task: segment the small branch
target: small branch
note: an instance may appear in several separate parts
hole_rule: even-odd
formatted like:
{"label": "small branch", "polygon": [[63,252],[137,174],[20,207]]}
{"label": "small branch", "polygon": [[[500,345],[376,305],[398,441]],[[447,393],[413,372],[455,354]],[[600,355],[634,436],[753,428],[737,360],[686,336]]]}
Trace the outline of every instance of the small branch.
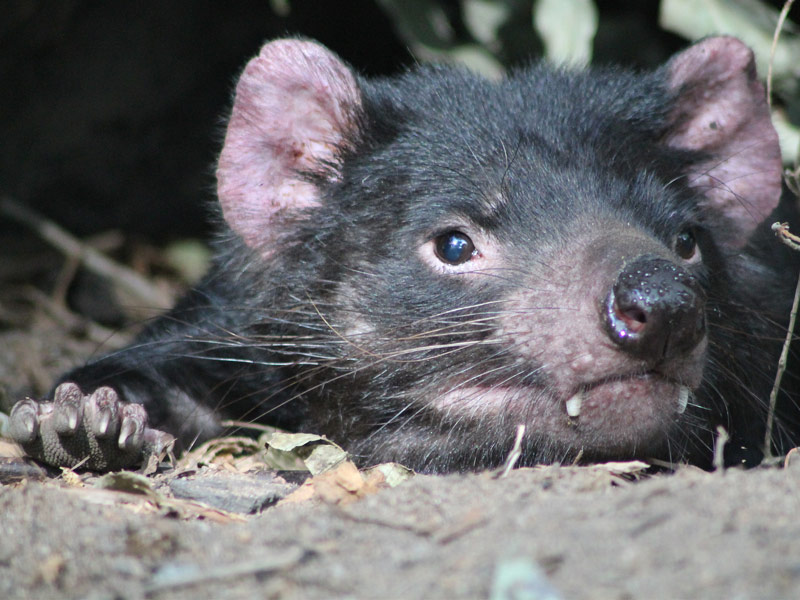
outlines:
{"label": "small branch", "polygon": [[780,241],[792,249],[800,252],[800,237],[789,232],[789,228],[788,223],[781,223],[777,222],[772,224],[771,229],[776,235]]}
{"label": "small branch", "polygon": [[714,470],[721,473],[724,473],[725,464],[724,457],[724,448],[729,440],[729,436],[725,428],[720,425],[717,428],[717,437],[715,438],[714,445],[713,462]]}
{"label": "small branch", "polygon": [[785,22],[794,0],[787,0],[783,6],[776,25],[770,50],[767,80],[767,100],[770,111],[772,110],[772,94],[773,72],[773,66],[775,54],[781,31]]}
{"label": "small branch", "polygon": [[497,477],[502,478],[506,477],[515,466],[517,463],[522,453],[521,448],[522,443],[525,433],[527,427],[523,424],[519,424],[517,427],[515,439],[512,449],[505,462],[503,469]]}
{"label": "small branch", "polygon": [[261,424],[253,422],[234,420],[224,420],[219,423],[220,425],[226,428],[248,429],[265,433],[273,433],[277,431],[276,427]]}
{"label": "small branch", "polygon": [[155,308],[167,308],[171,302],[169,296],[134,271],[113,261],[101,253],[83,243],[51,221],[7,196],[1,196],[0,201],[0,214],[12,219],[30,228],[40,237],[68,257],[79,261],[87,269],[110,280],[145,306]]}
{"label": "small branch", "polygon": [[[772,432],[774,424],[774,414],[776,409],[777,399],[783,375],[786,369],[789,350],[793,336],[800,297],[800,277],[798,277],[785,339],[780,357],[773,387],[770,395],[763,451],[764,460],[769,461],[772,457]],[[780,241],[794,250],[800,251],[800,237],[790,233],[786,223],[774,223],[771,228],[778,237]]]}
{"label": "small branch", "polygon": [[[785,371],[789,349],[793,336],[800,297],[800,275],[796,285],[788,327],[777,369],[774,384],[770,394],[765,433],[763,453],[764,461],[769,461],[773,459],[772,450],[772,435],[777,399],[783,375]],[[776,25],[771,46],[767,79],[767,101],[771,112],[772,106],[773,64],[779,38],[785,22],[794,0],[786,0],[783,6]],[[774,223],[771,228],[780,241],[794,250],[800,251],[800,237],[792,234],[788,231],[788,223]],[[796,197],[800,191],[798,187],[798,168],[796,155],[794,171],[787,171],[786,183]]]}
{"label": "small branch", "polygon": [[119,346],[119,343],[110,343],[111,339],[120,332],[105,327],[85,317],[74,313],[63,303],[57,300],[55,301],[39,290],[32,287],[23,291],[23,295],[42,310],[62,328],[75,332],[79,332],[89,340],[106,348]]}

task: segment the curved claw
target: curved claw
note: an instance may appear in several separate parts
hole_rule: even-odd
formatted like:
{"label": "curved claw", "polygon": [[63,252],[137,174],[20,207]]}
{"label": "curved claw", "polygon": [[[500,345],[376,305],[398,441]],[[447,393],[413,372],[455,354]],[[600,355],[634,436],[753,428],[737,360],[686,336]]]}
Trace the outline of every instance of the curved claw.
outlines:
{"label": "curved claw", "polygon": [[144,449],[146,453],[157,457],[159,461],[168,456],[174,464],[174,448],[177,440],[174,435],[158,430],[149,428],[145,428],[144,433]]}
{"label": "curved claw", "polygon": [[144,437],[144,432],[147,422],[147,417],[145,409],[141,405],[135,404],[124,404],[121,409],[121,424],[118,442],[119,448],[125,451],[138,451],[142,448]]}
{"label": "curved claw", "polygon": [[83,402],[84,398],[80,389],[76,384],[67,382],[60,385],[55,389],[53,404],[53,429],[60,434],[71,435],[75,433],[82,424],[83,416]]}
{"label": "curved claw", "polygon": [[113,388],[107,387],[100,387],[93,392],[86,401],[85,408],[85,413],[88,423],[96,437],[101,438],[112,438],[116,436],[120,428],[119,408],[120,402],[116,392]]}
{"label": "curved claw", "polygon": [[20,444],[25,444],[34,440],[39,434],[39,406],[37,402],[29,398],[16,403],[12,408],[10,413],[8,429],[11,439]]}

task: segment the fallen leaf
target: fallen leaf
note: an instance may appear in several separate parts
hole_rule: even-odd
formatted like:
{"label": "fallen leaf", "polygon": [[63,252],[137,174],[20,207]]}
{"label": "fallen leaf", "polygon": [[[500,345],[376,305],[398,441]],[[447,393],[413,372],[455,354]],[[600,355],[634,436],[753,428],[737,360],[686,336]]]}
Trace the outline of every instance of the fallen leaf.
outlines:
{"label": "fallen leaf", "polygon": [[80,476],[76,472],[71,469],[67,467],[61,467],[61,478],[68,486],[75,487],[79,487],[83,486],[83,482]]}
{"label": "fallen leaf", "polygon": [[142,495],[156,499],[159,495],[155,492],[152,481],[146,477],[130,471],[120,471],[106,474],[95,481],[94,486],[100,489],[105,489],[129,493]]}
{"label": "fallen leaf", "polygon": [[625,475],[623,474],[634,475],[642,474],[651,466],[647,463],[634,460],[635,461],[615,462],[608,462],[591,465],[585,468],[601,471],[607,471],[616,475]]}
{"label": "fallen leaf", "polygon": [[380,473],[386,485],[390,487],[394,487],[402,483],[415,476],[416,474],[413,470],[398,463],[383,463],[364,470],[363,472],[368,480],[372,477],[373,473]]}
{"label": "fallen leaf", "polygon": [[20,458],[6,458],[0,457],[0,484],[5,484],[21,482],[26,480],[41,481],[48,478],[48,472],[41,466],[30,459]]}
{"label": "fallen leaf", "polygon": [[353,463],[346,460],[333,469],[309,479],[291,494],[279,502],[279,504],[304,502],[313,499],[319,499],[327,504],[347,505],[375,492],[387,486],[385,476],[379,471],[373,471],[371,476],[365,478]]}
{"label": "fallen leaf", "polygon": [[19,458],[27,456],[24,451],[18,444],[9,440],[0,438],[0,458]]}
{"label": "fallen leaf", "polygon": [[277,452],[288,460],[293,456],[299,458],[312,475],[318,475],[335,468],[347,459],[347,453],[339,446],[319,435],[303,433],[275,433],[267,438],[266,442],[272,450]]}
{"label": "fallen leaf", "polygon": [[257,440],[242,436],[230,436],[221,438],[216,438],[208,441],[184,455],[179,462],[180,468],[192,467],[204,464],[211,464],[234,463],[242,457],[250,457],[262,451],[263,447]]}

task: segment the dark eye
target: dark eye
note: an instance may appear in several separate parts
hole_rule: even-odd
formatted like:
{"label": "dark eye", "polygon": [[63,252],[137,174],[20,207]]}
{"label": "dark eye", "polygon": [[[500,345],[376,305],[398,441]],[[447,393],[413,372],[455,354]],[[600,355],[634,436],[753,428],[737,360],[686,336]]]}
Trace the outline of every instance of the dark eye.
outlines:
{"label": "dark eye", "polygon": [[676,253],[684,260],[689,260],[695,256],[697,248],[696,240],[692,229],[686,228],[679,233],[676,237],[675,248]]}
{"label": "dark eye", "polygon": [[444,262],[453,265],[461,264],[469,260],[473,255],[475,251],[475,246],[469,237],[459,231],[450,231],[440,235],[434,240],[435,246],[435,252],[438,258]]}

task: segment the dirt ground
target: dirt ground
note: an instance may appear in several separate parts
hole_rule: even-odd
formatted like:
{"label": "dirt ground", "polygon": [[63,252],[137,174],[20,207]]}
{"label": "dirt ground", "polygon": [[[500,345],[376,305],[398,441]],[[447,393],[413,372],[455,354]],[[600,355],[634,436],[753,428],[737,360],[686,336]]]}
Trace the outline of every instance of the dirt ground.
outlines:
{"label": "dirt ground", "polygon": [[517,470],[501,481],[486,474],[416,478],[396,488],[380,492],[348,506],[314,505],[279,506],[238,522],[174,517],[122,492],[84,494],[48,481],[0,487],[0,520],[4,537],[0,549],[0,596],[8,598],[516,598],[796,598],[800,585],[800,559],[797,518],[800,510],[800,469],[730,472],[722,476],[687,471],[630,485],[614,486],[590,469]]}
{"label": "dirt ground", "polygon": [[[391,489],[366,489],[359,501],[344,503],[340,495],[300,502],[275,502],[295,490],[303,478],[287,473],[276,475],[250,463],[197,464],[151,477],[139,494],[118,490],[125,485],[95,476],[53,473],[47,477],[18,459],[7,458],[0,467],[0,598],[180,599],[185,598],[482,598],[499,599],[644,598],[800,598],[800,460],[782,468],[706,473],[687,466],[672,474],[621,473],[626,467],[552,467],[511,471],[505,478],[495,473],[415,477]],[[56,373],[86,357],[98,344],[85,326],[53,317],[53,306],[26,319],[23,330],[8,326],[0,332],[0,381],[6,397],[39,392]]]}

